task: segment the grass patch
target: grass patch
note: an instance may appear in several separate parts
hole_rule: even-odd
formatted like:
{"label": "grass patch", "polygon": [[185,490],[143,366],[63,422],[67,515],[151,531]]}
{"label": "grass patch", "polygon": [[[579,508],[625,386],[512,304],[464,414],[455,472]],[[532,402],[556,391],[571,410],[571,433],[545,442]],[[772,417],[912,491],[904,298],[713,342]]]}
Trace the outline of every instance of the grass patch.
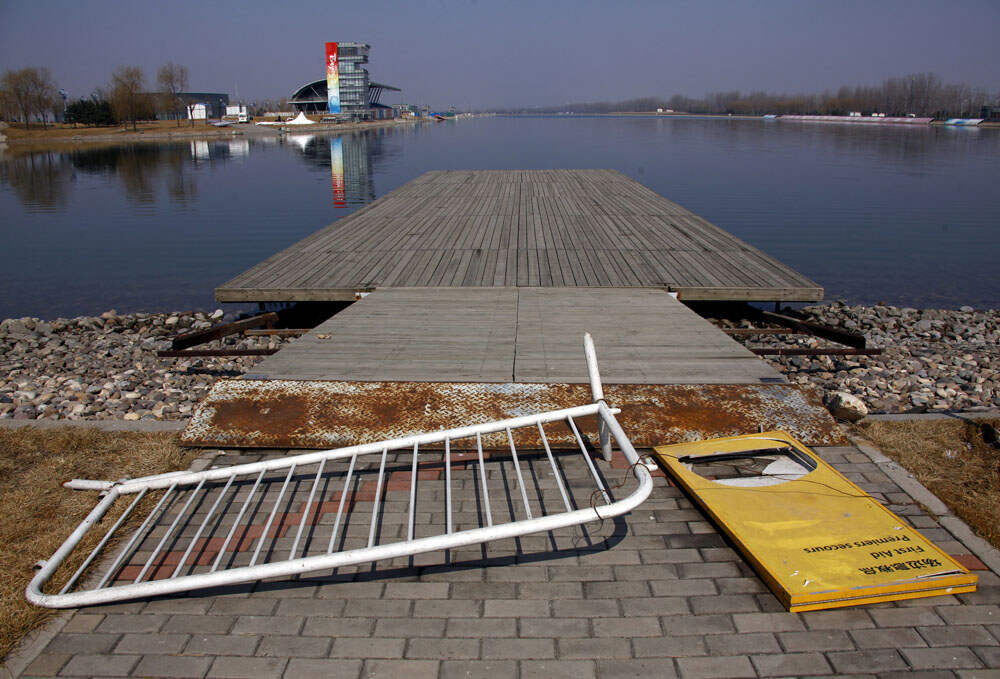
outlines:
{"label": "grass patch", "polygon": [[[201,451],[180,448],[173,433],[106,432],[95,429],[68,427],[56,430],[28,428],[0,429],[0,572],[3,576],[0,586],[0,657],[6,656],[24,635],[43,624],[55,611],[32,606],[25,598],[24,591],[34,574],[33,566],[39,559],[47,559],[97,503],[97,492],[65,490],[60,484],[71,478],[110,479],[141,476],[186,468]],[[100,538],[98,533],[83,541],[56,575],[64,582],[75,570]],[[115,535],[128,535],[123,529]],[[57,588],[63,584],[54,579]]]}
{"label": "grass patch", "polygon": [[[38,123],[32,123],[29,128],[23,123],[15,123],[0,131],[10,139],[38,140],[80,137],[84,138],[113,135],[125,135],[133,133],[132,125],[124,126],[120,124],[109,126],[78,126],[62,123],[50,123],[44,128]],[[204,120],[195,121],[193,128],[190,120],[184,120],[179,127],[176,120],[138,122],[137,127],[138,132],[155,133],[180,132],[195,130],[217,130]]]}
{"label": "grass patch", "polygon": [[[985,443],[978,425],[955,419],[917,421],[867,421],[860,423],[861,430],[882,452],[902,465],[980,535],[1000,549],[1000,451]],[[982,420],[996,426],[1000,422]]]}

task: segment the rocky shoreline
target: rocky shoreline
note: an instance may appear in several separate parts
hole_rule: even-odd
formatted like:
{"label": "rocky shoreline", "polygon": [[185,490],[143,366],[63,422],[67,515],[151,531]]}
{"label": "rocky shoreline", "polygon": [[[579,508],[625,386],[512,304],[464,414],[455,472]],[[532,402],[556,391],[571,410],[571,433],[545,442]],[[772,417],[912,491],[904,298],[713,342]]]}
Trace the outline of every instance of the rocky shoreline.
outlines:
{"label": "rocky shoreline", "polygon": [[[44,321],[30,317],[0,321],[0,418],[92,420],[186,420],[216,380],[247,372],[262,357],[158,359],[155,351],[169,348],[171,339],[182,332],[207,328],[225,319],[222,310],[210,312],[116,314],[113,310],[99,316]],[[881,356],[766,357],[794,383],[811,383],[831,393],[841,391],[861,399],[870,412],[885,413],[989,410],[1000,406],[1000,310],[922,310],[884,306],[851,306],[835,303],[801,309],[810,319],[828,325],[859,331],[867,337],[869,346],[884,349]],[[742,337],[747,346],[829,347],[825,340],[803,335]],[[207,348],[278,348],[290,338],[230,336],[203,346]],[[714,322],[723,327],[749,327],[751,323],[720,319]]]}
{"label": "rocky shoreline", "polygon": [[[829,393],[844,392],[860,399],[871,413],[911,413],[990,410],[1000,406],[1000,310],[976,310],[966,306],[958,310],[918,309],[888,306],[850,306],[840,301],[827,305],[808,306],[800,310],[810,321],[863,333],[869,347],[883,349],[880,356],[770,356],[764,357],[792,382],[814,384]],[[754,347],[783,346],[814,348],[837,345],[812,336],[779,335],[746,337],[742,343]],[[716,324],[725,327],[750,326],[719,319]]]}

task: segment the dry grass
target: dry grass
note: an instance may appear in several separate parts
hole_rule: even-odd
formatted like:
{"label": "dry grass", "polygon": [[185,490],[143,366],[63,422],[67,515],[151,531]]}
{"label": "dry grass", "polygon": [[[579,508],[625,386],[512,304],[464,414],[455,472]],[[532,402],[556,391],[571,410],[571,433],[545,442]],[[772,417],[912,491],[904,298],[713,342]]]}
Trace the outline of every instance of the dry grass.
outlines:
{"label": "dry grass", "polygon": [[[199,451],[182,449],[176,442],[176,435],[163,433],[104,432],[94,429],[68,428],[50,430],[26,429],[0,429],[0,571],[3,575],[0,593],[0,657],[5,656],[26,633],[38,627],[54,613],[50,610],[34,607],[25,600],[24,591],[32,576],[35,562],[49,557],[96,503],[98,493],[66,490],[59,484],[70,478],[113,479],[125,476],[135,477],[186,468]],[[89,551],[86,540],[75,551],[70,561],[57,573],[64,581],[79,565]],[[91,549],[101,536],[95,535],[89,541]]]}
{"label": "dry grass", "polygon": [[[55,123],[49,124],[43,129],[40,124],[34,123],[28,128],[22,123],[15,123],[4,129],[2,133],[12,140],[17,139],[26,139],[37,140],[71,138],[77,136],[84,138],[94,136],[124,135],[133,134],[133,130],[131,124],[126,127],[119,125],[94,127]],[[137,130],[142,132],[153,133],[181,132],[195,130],[216,129],[204,121],[195,121],[193,129],[190,121],[183,121],[178,128],[177,121],[165,121],[145,121],[137,124]]]}
{"label": "dry grass", "polygon": [[[979,426],[955,419],[923,421],[873,421],[860,423],[863,433],[887,455],[901,464],[979,534],[996,546],[1000,546],[1000,451],[984,443]],[[999,421],[989,421],[994,427]]]}

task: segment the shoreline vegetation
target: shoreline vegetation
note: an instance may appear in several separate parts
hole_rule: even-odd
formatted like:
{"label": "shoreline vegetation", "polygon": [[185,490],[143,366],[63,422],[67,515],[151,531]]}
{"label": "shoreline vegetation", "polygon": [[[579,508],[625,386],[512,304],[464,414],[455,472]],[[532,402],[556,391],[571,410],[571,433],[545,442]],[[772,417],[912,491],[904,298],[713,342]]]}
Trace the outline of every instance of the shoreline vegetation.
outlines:
{"label": "shoreline vegetation", "polygon": [[[231,138],[235,136],[275,136],[283,133],[314,132],[324,131],[345,132],[413,124],[423,119],[410,119],[398,118],[391,120],[379,120],[332,124],[317,123],[308,127],[280,125],[258,126],[251,123],[234,123],[225,127],[216,127],[203,121],[197,121],[193,127],[189,121],[178,127],[175,121],[153,121],[138,124],[136,132],[120,125],[97,127],[85,127],[68,124],[50,124],[45,128],[32,127],[26,129],[23,123],[0,128],[0,143],[5,141],[8,146],[59,144],[113,143],[128,142],[161,142],[211,138]],[[277,121],[271,118],[263,118],[264,121]]]}
{"label": "shoreline vegetation", "polygon": [[[217,379],[237,376],[251,369],[261,357],[160,359],[155,351],[170,348],[171,338],[183,332],[205,329],[223,320],[223,311],[118,314],[111,310],[99,316],[45,321],[35,318],[5,319],[0,324],[0,419],[127,420],[186,420]],[[783,356],[766,358],[793,383],[816,385],[829,394],[842,391],[861,399],[871,413],[910,413],[989,410],[1000,407],[1000,310],[952,310],[903,308],[888,306],[851,306],[837,302],[802,309],[810,320],[863,333],[871,346],[884,350],[879,356]],[[232,335],[208,344],[205,348],[280,348],[289,338]],[[770,335],[746,341],[753,346],[785,345],[811,349],[828,344],[812,336]],[[714,321],[722,327],[746,327],[750,324],[723,318]]]}

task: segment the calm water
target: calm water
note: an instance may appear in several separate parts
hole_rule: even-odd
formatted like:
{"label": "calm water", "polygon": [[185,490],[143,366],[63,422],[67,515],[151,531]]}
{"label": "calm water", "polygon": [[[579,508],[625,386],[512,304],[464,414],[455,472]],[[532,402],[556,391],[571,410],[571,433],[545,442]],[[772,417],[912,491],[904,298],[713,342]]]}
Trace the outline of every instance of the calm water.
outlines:
{"label": "calm water", "polygon": [[1000,130],[862,127],[751,121],[551,117],[474,119],[333,137],[314,135],[190,142],[27,154],[8,149],[0,162],[0,216],[5,255],[0,274],[0,318],[29,315],[47,318],[118,311],[214,308],[212,288],[279,250],[430,169],[615,168],[740,237],[825,286],[828,299],[940,307],[1000,307],[1000,196]]}

